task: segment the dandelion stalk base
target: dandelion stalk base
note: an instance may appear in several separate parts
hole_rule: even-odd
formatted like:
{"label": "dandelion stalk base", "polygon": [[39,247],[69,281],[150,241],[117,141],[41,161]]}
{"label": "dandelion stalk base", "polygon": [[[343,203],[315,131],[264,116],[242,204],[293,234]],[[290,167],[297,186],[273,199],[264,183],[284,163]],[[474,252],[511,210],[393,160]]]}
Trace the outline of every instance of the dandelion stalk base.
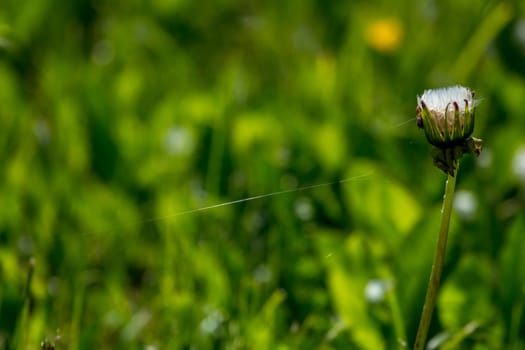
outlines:
{"label": "dandelion stalk base", "polygon": [[[430,277],[422,313],[418,329],[414,346],[414,350],[419,350],[423,349],[426,341],[432,317],[433,311],[435,306],[441,278],[442,270],[446,253],[446,249],[454,192],[455,191],[456,177],[448,174],[447,178],[442,210],[440,229]],[[455,161],[454,167],[456,170],[458,161]]]}

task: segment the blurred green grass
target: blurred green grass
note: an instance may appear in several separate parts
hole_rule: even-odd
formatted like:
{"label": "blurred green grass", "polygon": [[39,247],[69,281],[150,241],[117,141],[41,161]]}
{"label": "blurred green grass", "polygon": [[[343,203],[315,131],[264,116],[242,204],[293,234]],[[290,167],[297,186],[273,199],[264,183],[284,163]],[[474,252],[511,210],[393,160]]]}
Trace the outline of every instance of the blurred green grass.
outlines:
{"label": "blurred green grass", "polygon": [[[36,2],[6,0],[0,8],[0,349],[36,349],[46,338],[60,349],[342,349],[394,349],[400,339],[412,343],[422,305],[437,232],[444,177],[431,163],[429,146],[413,120],[417,94],[428,88],[459,84],[475,89],[480,99],[475,134],[486,142],[481,158],[463,160],[457,186],[467,194],[453,217],[443,286],[430,336],[441,335],[443,349],[525,349],[524,269],[525,145],[525,5],[516,1],[329,1],[248,2],[216,1],[205,5],[183,0]],[[322,183],[334,184],[183,215],[177,213],[248,197]],[[35,259],[28,299],[23,297],[31,259]]]}

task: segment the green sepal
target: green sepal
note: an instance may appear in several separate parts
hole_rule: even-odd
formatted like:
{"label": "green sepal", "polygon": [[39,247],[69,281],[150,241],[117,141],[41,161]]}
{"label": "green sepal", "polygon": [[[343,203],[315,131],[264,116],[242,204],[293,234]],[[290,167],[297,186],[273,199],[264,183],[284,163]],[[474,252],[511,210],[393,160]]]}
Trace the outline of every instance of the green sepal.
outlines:
{"label": "green sepal", "polygon": [[[475,108],[469,109],[467,103],[464,111],[461,111],[454,106],[453,123],[452,131],[449,127],[449,118],[451,117],[447,112],[450,105],[449,103],[442,116],[431,114],[438,112],[433,112],[424,106],[418,110],[418,116],[421,117],[422,127],[424,129],[427,140],[433,145],[440,148],[451,146],[451,145],[460,143],[469,137],[472,133],[474,129],[474,116]],[[439,125],[437,118],[443,118],[443,126],[442,131]]]}

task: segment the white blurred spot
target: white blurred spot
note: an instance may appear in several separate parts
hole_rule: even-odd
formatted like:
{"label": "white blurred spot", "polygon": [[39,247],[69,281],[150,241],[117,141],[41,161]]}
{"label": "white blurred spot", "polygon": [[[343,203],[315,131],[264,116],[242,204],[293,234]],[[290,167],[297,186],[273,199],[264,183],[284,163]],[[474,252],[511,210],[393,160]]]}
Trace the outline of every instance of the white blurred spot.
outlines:
{"label": "white blurred spot", "polygon": [[344,331],[347,327],[346,323],[341,318],[337,317],[332,317],[331,320],[331,326],[325,337],[326,341],[331,341],[337,337],[340,333]]}
{"label": "white blurred spot", "polygon": [[125,340],[130,341],[135,339],[139,336],[142,331],[152,318],[151,312],[147,310],[143,309],[136,312],[133,316],[129,321],[123,330],[122,335]]}
{"label": "white blurred spot", "polygon": [[378,279],[371,279],[367,284],[365,288],[365,297],[368,302],[373,303],[378,303],[384,300],[387,293],[392,287],[392,283],[390,280]]}
{"label": "white blurred spot", "polygon": [[310,200],[309,198],[304,197],[299,199],[298,199],[295,204],[295,212],[298,218],[304,221],[307,221],[311,219],[313,215],[314,210]]}
{"label": "white blurred spot", "polygon": [[471,192],[466,190],[459,190],[455,195],[453,205],[453,207],[457,213],[462,219],[466,220],[470,220],[474,218],[476,213],[478,202],[477,204],[477,199],[475,195]]}
{"label": "white blurred spot", "polygon": [[270,269],[265,265],[260,265],[255,269],[254,273],[254,277],[255,281],[261,284],[267,283],[271,281],[272,277],[272,273]]}
{"label": "white blurred spot", "polygon": [[188,155],[194,150],[195,144],[193,136],[188,129],[180,126],[175,126],[168,129],[165,136],[165,146],[169,154],[174,155]]}
{"label": "white blurred spot", "polygon": [[113,60],[114,56],[114,49],[112,43],[108,40],[104,39],[97,42],[92,49],[91,54],[91,59],[94,64],[101,66],[109,64]]}
{"label": "white blurred spot", "polygon": [[512,171],[515,176],[523,183],[525,184],[525,146],[521,146],[516,152],[513,159],[512,164]]}
{"label": "white blurred spot", "polygon": [[205,318],[201,322],[199,327],[202,333],[207,334],[211,334],[216,333],[221,325],[225,321],[224,317],[220,311],[207,307],[206,310],[207,314]]}
{"label": "white blurred spot", "polygon": [[294,320],[291,325],[290,328],[290,332],[293,333],[297,333],[300,329],[300,323],[298,321]]}
{"label": "white blurred spot", "polygon": [[42,119],[39,119],[34,122],[33,127],[33,132],[38,141],[41,145],[46,145],[49,143],[50,137],[50,130],[49,125],[46,120]]}
{"label": "white blurred spot", "polygon": [[514,34],[518,42],[522,47],[524,50],[525,48],[525,19],[518,20],[514,28]]}
{"label": "white blurred spot", "polygon": [[427,344],[426,349],[429,350],[437,349],[447,341],[450,337],[450,333],[446,332],[442,332],[440,333],[439,333],[429,340]]}
{"label": "white blurred spot", "polygon": [[472,333],[479,328],[479,324],[475,321],[473,321],[464,326],[463,330],[465,334],[470,334]]}

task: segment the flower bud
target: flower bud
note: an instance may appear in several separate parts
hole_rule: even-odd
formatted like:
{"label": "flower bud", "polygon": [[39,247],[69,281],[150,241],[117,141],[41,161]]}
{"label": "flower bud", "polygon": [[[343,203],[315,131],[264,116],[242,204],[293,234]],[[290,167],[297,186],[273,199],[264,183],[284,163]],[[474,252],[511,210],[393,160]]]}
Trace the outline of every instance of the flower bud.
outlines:
{"label": "flower bud", "polygon": [[417,127],[424,129],[427,140],[433,145],[431,154],[435,165],[450,176],[455,176],[459,159],[465,154],[469,153],[479,156],[482,148],[482,140],[475,138],[471,136],[474,128],[474,117],[477,101],[472,90],[461,86],[451,87],[424,91],[423,95],[417,98]]}
{"label": "flower bud", "polygon": [[433,145],[440,148],[446,148],[460,143],[469,137],[472,133],[474,129],[474,117],[476,102],[473,91],[460,85],[446,88],[426,90],[421,97],[417,96],[417,125],[424,130],[428,141]]}

